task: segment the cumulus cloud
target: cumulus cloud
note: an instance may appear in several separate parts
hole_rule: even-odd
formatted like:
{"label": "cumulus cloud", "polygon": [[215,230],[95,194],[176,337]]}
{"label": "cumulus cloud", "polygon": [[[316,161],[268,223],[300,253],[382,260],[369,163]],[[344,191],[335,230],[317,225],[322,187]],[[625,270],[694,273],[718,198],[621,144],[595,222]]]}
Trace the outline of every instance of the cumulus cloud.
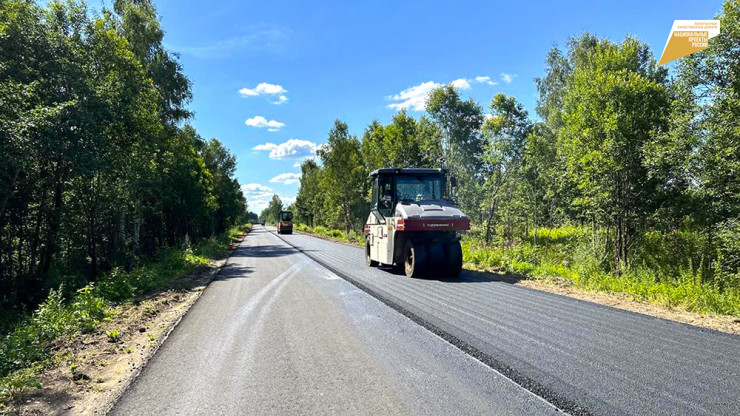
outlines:
{"label": "cumulus cloud", "polygon": [[517,75],[518,74],[501,73],[500,75],[502,81],[508,84],[510,84]]}
{"label": "cumulus cloud", "polygon": [[455,80],[450,83],[453,87],[463,90],[467,90],[471,88],[470,82],[465,79],[461,78]]}
{"label": "cumulus cloud", "polygon": [[273,194],[272,188],[256,183],[242,184],[240,188],[247,201],[250,210],[258,213],[266,207]]}
{"label": "cumulus cloud", "polygon": [[248,126],[258,128],[263,128],[267,127],[269,131],[277,131],[281,128],[285,126],[285,124],[281,122],[274,120],[268,120],[261,116],[257,116],[248,119],[244,122]]}
{"label": "cumulus cloud", "polygon": [[492,81],[490,76],[478,76],[474,78],[475,82],[480,83],[484,83],[490,85],[497,85],[498,83],[494,81]]}
{"label": "cumulus cloud", "polygon": [[429,94],[432,90],[441,86],[442,85],[435,82],[429,81],[406,89],[397,94],[394,95],[388,98],[398,102],[389,104],[388,108],[399,110],[406,109],[410,109],[414,111],[424,111],[426,106],[426,102]]}
{"label": "cumulus cloud", "polygon": [[243,97],[249,97],[264,96],[272,98],[271,99],[270,103],[279,105],[288,102],[287,91],[282,85],[274,84],[263,82],[252,88],[242,88],[237,92]]}
{"label": "cumulus cloud", "polygon": [[[390,101],[395,101],[386,107],[397,110],[409,109],[413,111],[424,111],[426,107],[426,103],[429,94],[433,89],[441,87],[443,84],[431,81],[427,81],[415,86],[410,87],[394,95],[387,97]],[[489,85],[497,85],[498,83],[492,80],[490,76],[478,76],[470,79],[462,78],[456,79],[449,84],[453,87],[462,90],[467,90],[471,89],[473,83],[481,83]],[[507,83],[517,75],[501,74],[509,76]]]}
{"label": "cumulus cloud", "polygon": [[247,88],[243,88],[239,90],[239,94],[245,97],[251,96],[268,95],[283,95],[288,92],[281,85],[273,84],[262,82],[252,89]]}
{"label": "cumulus cloud", "polygon": [[[262,185],[257,183],[250,183],[239,186],[241,189],[244,195],[247,199],[249,211],[259,213],[267,207],[270,201],[275,193],[271,187]],[[295,196],[285,196],[278,194],[278,195],[286,206],[287,205],[295,202]]]}
{"label": "cumulus cloud", "polygon": [[280,183],[288,185],[298,182],[302,174],[296,173],[282,173],[270,179],[270,183]]}
{"label": "cumulus cloud", "polygon": [[251,183],[247,184],[241,185],[240,189],[241,189],[243,193],[248,194],[246,193],[265,192],[272,192],[272,188],[256,183]]}
{"label": "cumulus cloud", "polygon": [[262,151],[269,151],[269,157],[272,159],[303,159],[314,156],[318,146],[314,143],[310,141],[298,139],[290,139],[285,142],[278,144],[268,142],[254,147],[253,150]]}

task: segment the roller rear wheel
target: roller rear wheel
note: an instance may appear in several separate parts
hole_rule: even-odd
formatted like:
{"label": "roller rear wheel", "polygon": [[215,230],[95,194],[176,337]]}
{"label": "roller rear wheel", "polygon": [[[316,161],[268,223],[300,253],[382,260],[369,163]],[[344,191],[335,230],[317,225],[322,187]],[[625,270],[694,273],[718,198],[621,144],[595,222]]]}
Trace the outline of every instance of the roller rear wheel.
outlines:
{"label": "roller rear wheel", "polygon": [[409,277],[420,277],[424,275],[426,271],[427,258],[425,246],[419,243],[414,243],[410,240],[407,239],[404,250],[404,258],[405,274]]}
{"label": "roller rear wheel", "polygon": [[449,277],[458,277],[462,269],[463,259],[461,245],[459,241],[452,241],[445,244],[445,275]]}

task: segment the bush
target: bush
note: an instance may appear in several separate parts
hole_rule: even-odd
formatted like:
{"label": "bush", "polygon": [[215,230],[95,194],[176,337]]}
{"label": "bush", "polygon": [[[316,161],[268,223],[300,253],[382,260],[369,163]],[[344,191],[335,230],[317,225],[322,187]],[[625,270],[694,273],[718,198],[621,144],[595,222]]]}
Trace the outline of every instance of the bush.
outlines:
{"label": "bush", "polygon": [[327,231],[325,227],[321,226],[315,226],[313,230],[314,233],[320,235],[327,235]]}
{"label": "bush", "polygon": [[331,230],[329,233],[330,236],[334,238],[340,238],[344,237],[344,232],[343,232],[339,230]]}
{"label": "bush", "polygon": [[726,221],[719,226],[717,235],[718,239],[719,251],[718,268],[723,278],[730,281],[738,287],[740,286],[740,221],[736,219]]}
{"label": "bush", "polygon": [[97,288],[102,297],[113,302],[121,302],[129,299],[133,297],[136,289],[131,283],[129,274],[125,272],[122,268],[116,267],[107,275],[101,278]]}
{"label": "bush", "polygon": [[2,406],[3,404],[13,400],[20,400],[29,389],[34,388],[41,388],[41,384],[36,379],[35,369],[31,368],[20,370],[6,377],[0,378],[0,410],[2,410]]}

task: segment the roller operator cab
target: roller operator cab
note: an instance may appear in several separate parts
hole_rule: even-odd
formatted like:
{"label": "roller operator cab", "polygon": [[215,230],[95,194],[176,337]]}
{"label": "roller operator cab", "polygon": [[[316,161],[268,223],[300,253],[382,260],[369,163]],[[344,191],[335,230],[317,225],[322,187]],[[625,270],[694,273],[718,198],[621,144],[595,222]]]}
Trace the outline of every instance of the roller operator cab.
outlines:
{"label": "roller operator cab", "polygon": [[293,213],[289,211],[280,211],[278,216],[277,231],[278,234],[292,234],[293,227],[292,222],[293,217]]}
{"label": "roller operator cab", "polygon": [[387,265],[403,267],[407,276],[416,277],[433,274],[451,277],[459,276],[462,266],[462,253],[458,231],[470,230],[470,220],[455,204],[449,197],[449,189],[455,186],[453,177],[448,188],[447,171],[442,169],[402,168],[387,168],[373,171],[370,175],[372,182],[371,211],[366,222],[364,231],[366,236],[365,257],[368,266]]}

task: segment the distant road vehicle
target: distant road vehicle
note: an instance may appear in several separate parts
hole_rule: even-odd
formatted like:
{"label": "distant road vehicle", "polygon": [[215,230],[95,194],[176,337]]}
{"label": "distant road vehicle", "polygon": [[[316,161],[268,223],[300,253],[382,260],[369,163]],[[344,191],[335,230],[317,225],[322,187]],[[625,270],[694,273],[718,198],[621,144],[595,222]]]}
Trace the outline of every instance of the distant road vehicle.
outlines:
{"label": "distant road vehicle", "polygon": [[292,222],[293,217],[293,213],[289,211],[280,211],[278,216],[277,231],[278,234],[292,234],[293,227]]}
{"label": "distant road vehicle", "polygon": [[372,184],[371,211],[364,228],[366,236],[365,258],[367,265],[372,267],[381,264],[403,266],[407,276],[416,277],[432,274],[440,274],[450,277],[458,276],[462,267],[462,253],[458,231],[470,229],[470,219],[448,198],[449,190],[457,185],[453,176],[450,181],[450,187],[447,186],[447,169],[411,168],[384,168],[371,172]]}

